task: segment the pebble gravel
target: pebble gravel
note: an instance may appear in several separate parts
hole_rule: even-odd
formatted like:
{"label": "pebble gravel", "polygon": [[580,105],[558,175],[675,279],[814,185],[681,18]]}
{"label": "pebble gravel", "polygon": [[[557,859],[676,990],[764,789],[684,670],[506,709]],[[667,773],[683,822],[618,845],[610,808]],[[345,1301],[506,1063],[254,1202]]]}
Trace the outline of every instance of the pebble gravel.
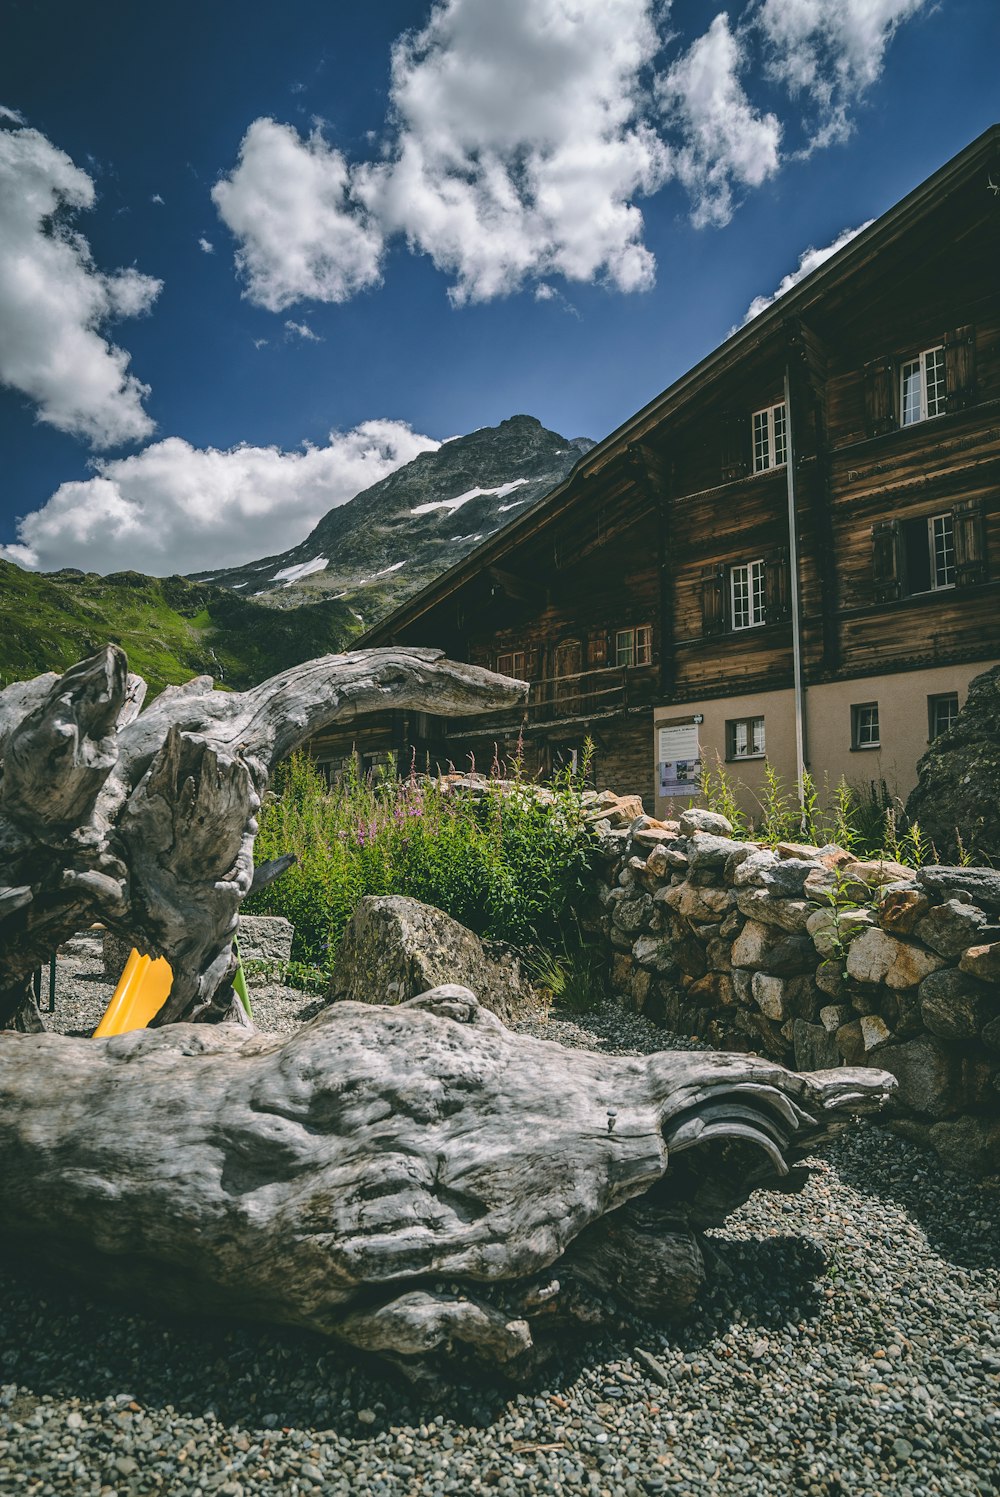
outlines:
{"label": "pebble gravel", "polygon": [[[575,1349],[519,1393],[484,1383],[428,1398],[311,1335],[150,1317],[31,1275],[23,1264],[0,1268],[0,1492],[106,1497],[153,1493],[230,1497],[295,1497],[302,1493],[414,1497],[477,1493],[645,1497],[660,1492],[853,1497],[857,1494],[1000,1494],[1000,1180],[971,1183],[881,1127],[865,1123],[827,1149],[800,1197],[759,1194],[710,1237],[712,1276],[690,1320],[673,1331],[636,1321],[602,1340]],[[690,1045],[610,1006],[589,1013],[536,1019],[523,1026],[560,1042],[624,1053]],[[82,954],[60,961],[54,1028],[88,1034],[110,994],[97,961]],[[317,999],[275,986],[252,990],[259,1027],[286,1032],[316,1011]]]}

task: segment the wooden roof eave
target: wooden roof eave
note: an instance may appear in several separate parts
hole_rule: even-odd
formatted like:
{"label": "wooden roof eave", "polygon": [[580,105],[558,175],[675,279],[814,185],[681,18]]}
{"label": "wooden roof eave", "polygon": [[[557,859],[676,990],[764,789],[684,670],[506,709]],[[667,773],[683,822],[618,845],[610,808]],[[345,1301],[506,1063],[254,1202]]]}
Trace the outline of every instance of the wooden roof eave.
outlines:
{"label": "wooden roof eave", "polygon": [[819,301],[839,289],[923,220],[942,200],[942,195],[956,191],[978,170],[993,163],[1000,152],[1000,124],[993,125],[842,248],[585,454],[562,482],[521,515],[358,638],[359,646],[382,644],[429,609],[457,592],[470,578],[558,518],[578,499],[581,484],[599,476],[632,445],[648,439],[655,428],[689,404],[706,386],[725,378],[746,356],[785,334],[787,323],[803,316]]}

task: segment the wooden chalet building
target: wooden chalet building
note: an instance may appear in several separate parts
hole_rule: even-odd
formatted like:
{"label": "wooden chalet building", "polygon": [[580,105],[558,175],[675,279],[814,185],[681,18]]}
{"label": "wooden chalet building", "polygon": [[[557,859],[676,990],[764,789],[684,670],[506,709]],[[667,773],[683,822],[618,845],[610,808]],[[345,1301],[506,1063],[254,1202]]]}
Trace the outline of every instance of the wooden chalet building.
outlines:
{"label": "wooden chalet building", "polygon": [[[559,487],[362,637],[362,645],[411,642],[530,681],[528,712],[486,722],[386,718],[352,735],[365,755],[391,750],[465,768],[472,751],[480,768],[511,757],[523,732],[525,768],[546,771],[593,738],[599,782],[643,795],[650,810],[688,799],[699,759],[720,757],[751,790],[761,785],[765,755],[790,782],[802,761],[817,780],[885,783],[891,793],[908,794],[925,744],[952,721],[972,678],[1000,656],[1000,128],[995,126],[587,454]],[[352,747],[343,734],[313,743],[319,759],[336,760]]]}

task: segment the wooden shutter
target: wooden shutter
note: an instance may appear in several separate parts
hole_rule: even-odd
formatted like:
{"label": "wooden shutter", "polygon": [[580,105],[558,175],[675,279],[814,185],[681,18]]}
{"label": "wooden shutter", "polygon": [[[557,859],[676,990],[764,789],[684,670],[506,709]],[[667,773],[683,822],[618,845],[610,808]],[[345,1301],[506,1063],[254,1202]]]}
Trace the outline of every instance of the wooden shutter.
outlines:
{"label": "wooden shutter", "polygon": [[891,602],[901,596],[902,582],[902,554],[900,521],[895,520],[878,522],[872,526],[872,576],[875,602]]}
{"label": "wooden shutter", "polygon": [[864,383],[867,432],[869,436],[878,436],[894,430],[898,424],[896,392],[896,371],[893,361],[887,357],[881,357],[866,364],[864,368]]}
{"label": "wooden shutter", "polygon": [[729,481],[746,476],[750,470],[751,450],[750,419],[746,412],[727,412],[722,416],[720,428],[721,481]]}
{"label": "wooden shutter", "polygon": [[972,403],[975,392],[975,357],[976,351],[975,328],[969,325],[957,329],[946,336],[944,343],[946,398],[947,412],[960,411]]}
{"label": "wooden shutter", "polygon": [[702,570],[702,604],[703,634],[707,636],[726,632],[726,567],[720,563]]}
{"label": "wooden shutter", "polygon": [[953,518],[956,574],[956,585],[967,586],[987,580],[987,560],[983,508],[982,502],[978,500],[966,500],[955,505],[952,512]]}
{"label": "wooden shutter", "polygon": [[770,553],[763,558],[765,579],[765,618],[767,623],[776,623],[788,618],[790,614],[790,598],[788,553],[784,548]]}

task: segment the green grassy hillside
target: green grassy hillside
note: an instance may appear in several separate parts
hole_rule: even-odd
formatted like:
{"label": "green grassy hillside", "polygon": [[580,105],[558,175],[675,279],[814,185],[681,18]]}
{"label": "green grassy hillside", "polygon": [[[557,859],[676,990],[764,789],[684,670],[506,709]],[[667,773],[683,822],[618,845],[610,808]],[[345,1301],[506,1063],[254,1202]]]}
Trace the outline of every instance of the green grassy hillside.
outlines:
{"label": "green grassy hillside", "polygon": [[157,579],[132,571],[102,576],[71,571],[37,575],[0,560],[0,686],[50,670],[62,670],[111,641],[124,647],[132,669],[146,679],[152,693],[200,674],[209,674],[226,685],[241,690],[292,664],[344,648],[361,627],[345,602],[328,600],[280,612],[263,607],[233,591],[176,577]]}

